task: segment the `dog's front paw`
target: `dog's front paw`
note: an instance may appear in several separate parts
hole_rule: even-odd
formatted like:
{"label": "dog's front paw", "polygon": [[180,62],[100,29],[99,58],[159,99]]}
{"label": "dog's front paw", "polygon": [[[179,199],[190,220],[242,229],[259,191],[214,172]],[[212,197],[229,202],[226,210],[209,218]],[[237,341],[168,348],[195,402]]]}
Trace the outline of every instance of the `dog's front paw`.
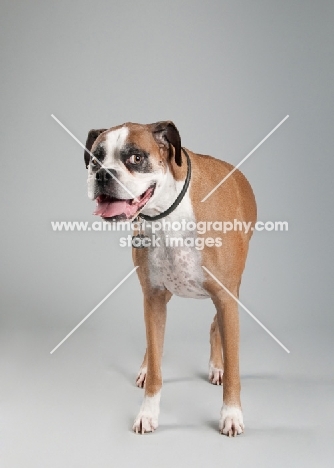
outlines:
{"label": "dog's front paw", "polygon": [[145,396],[141,407],[138,415],[134,422],[133,427],[134,432],[141,434],[152,432],[158,427],[158,419],[160,408],[160,391],[153,396]]}
{"label": "dog's front paw", "polygon": [[135,420],[133,427],[134,432],[138,434],[142,434],[152,432],[158,427],[158,419],[153,417],[149,415],[142,414],[142,412],[140,412]]}
{"label": "dog's front paw", "polygon": [[145,386],[147,370],[147,367],[145,366],[141,368],[136,379],[136,385],[140,388],[144,388]]}
{"label": "dog's front paw", "polygon": [[212,362],[210,362],[209,365],[209,382],[215,385],[222,385],[223,383],[223,376],[224,372],[223,368],[218,368],[214,366]]}
{"label": "dog's front paw", "polygon": [[221,411],[221,415],[219,423],[219,428],[221,433],[230,437],[238,435],[242,433],[244,429],[243,418],[242,412],[240,407],[234,406],[229,406],[224,404]]}

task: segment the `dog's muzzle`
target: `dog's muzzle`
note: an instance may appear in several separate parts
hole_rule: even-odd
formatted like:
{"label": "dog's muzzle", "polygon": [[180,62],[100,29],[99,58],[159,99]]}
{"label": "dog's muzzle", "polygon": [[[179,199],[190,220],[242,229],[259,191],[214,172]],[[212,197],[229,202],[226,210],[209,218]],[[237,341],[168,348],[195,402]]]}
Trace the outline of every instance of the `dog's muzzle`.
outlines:
{"label": "dog's muzzle", "polygon": [[[107,184],[111,182],[109,178],[113,177],[105,171],[99,174],[99,179],[97,178],[99,189],[98,194],[96,197],[96,208],[93,214],[109,219],[131,219],[137,216],[139,212],[146,204],[153,194],[155,189],[155,184],[151,186],[144,192],[135,199],[118,198],[109,194]],[[117,181],[113,181],[113,184],[117,184]]]}

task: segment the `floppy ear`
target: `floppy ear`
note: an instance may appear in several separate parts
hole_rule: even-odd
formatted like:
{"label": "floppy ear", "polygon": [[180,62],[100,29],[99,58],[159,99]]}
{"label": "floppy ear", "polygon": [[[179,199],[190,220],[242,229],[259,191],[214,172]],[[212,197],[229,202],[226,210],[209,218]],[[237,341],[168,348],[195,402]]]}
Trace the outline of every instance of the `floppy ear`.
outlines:
{"label": "floppy ear", "polygon": [[86,167],[87,169],[89,164],[90,159],[90,155],[88,151],[91,151],[91,149],[95,141],[100,134],[107,130],[108,129],[93,129],[89,131],[85,146],[87,148],[86,149],[84,153],[84,159]]}
{"label": "floppy ear", "polygon": [[181,166],[182,162],[181,151],[181,138],[179,133],[175,125],[172,121],[160,121],[152,125],[152,132],[154,137],[158,142],[162,143],[166,146],[170,147],[170,143],[174,147],[175,153],[175,161],[178,166]]}

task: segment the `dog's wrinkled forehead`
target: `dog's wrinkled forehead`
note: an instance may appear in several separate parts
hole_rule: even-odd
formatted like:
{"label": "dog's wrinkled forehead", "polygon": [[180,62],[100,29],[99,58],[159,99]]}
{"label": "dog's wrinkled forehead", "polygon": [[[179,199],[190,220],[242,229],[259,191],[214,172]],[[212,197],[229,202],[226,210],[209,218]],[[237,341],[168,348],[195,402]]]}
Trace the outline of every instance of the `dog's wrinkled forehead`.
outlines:
{"label": "dog's wrinkled forehead", "polygon": [[151,124],[144,124],[126,123],[122,125],[108,129],[93,129],[89,131],[86,143],[84,157],[86,168],[88,168],[91,158],[91,151],[95,157],[101,160],[108,158],[110,162],[119,161],[122,150],[126,147],[129,152],[132,148],[136,155],[136,150],[142,150],[150,159],[158,164],[162,164],[164,159],[169,164],[173,158],[177,166],[182,166],[181,147],[181,139],[178,130],[172,121],[161,121]]}

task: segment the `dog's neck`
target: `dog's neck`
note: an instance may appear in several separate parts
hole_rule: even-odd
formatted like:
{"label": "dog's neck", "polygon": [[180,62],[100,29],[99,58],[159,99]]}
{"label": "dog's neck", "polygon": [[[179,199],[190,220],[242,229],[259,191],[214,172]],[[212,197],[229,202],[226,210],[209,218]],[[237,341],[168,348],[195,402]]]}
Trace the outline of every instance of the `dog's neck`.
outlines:
{"label": "dog's neck", "polygon": [[142,212],[145,215],[154,216],[164,212],[171,206],[178,196],[184,185],[187,173],[187,161],[185,155],[182,153],[182,163],[180,167],[175,162],[174,156],[170,161],[167,167],[164,177],[157,184],[154,195],[150,201],[147,204]]}

